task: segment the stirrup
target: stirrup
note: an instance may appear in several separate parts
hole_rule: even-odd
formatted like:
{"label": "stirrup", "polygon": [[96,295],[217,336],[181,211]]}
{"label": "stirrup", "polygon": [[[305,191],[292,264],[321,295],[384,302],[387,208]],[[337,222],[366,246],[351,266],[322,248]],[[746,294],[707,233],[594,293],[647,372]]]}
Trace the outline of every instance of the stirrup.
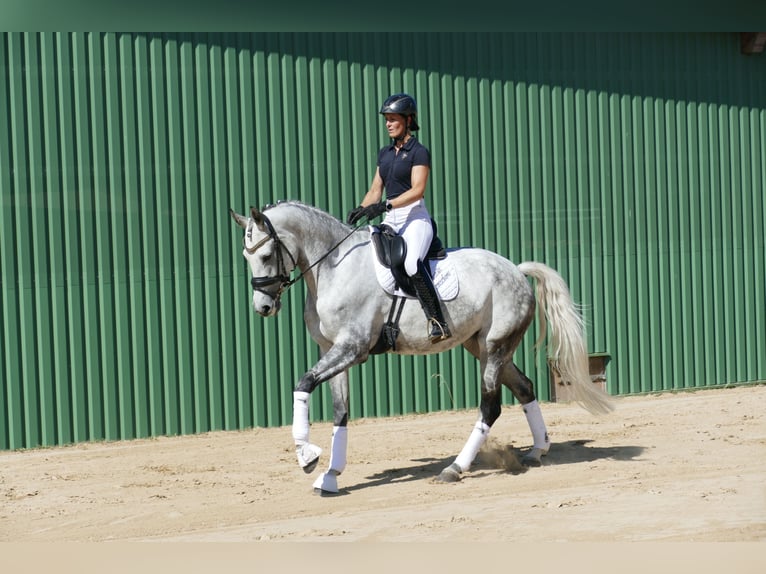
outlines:
{"label": "stirrup", "polygon": [[451,337],[451,333],[449,328],[447,324],[439,322],[436,318],[430,318],[429,322],[431,326],[431,330],[429,335],[429,339],[431,343],[436,343],[442,340],[447,339]]}

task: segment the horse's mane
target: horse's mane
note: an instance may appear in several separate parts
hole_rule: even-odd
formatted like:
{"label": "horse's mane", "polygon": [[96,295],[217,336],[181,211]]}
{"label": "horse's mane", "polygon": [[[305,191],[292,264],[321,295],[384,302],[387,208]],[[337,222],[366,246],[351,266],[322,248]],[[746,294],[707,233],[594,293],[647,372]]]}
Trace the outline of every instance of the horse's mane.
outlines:
{"label": "horse's mane", "polygon": [[352,229],[339,219],[331,214],[317,207],[302,202],[298,200],[281,200],[274,204],[267,205],[261,210],[264,212],[279,208],[296,208],[300,210],[308,216],[308,230],[312,236],[322,236],[321,234],[328,234],[334,237],[341,233],[345,235]]}

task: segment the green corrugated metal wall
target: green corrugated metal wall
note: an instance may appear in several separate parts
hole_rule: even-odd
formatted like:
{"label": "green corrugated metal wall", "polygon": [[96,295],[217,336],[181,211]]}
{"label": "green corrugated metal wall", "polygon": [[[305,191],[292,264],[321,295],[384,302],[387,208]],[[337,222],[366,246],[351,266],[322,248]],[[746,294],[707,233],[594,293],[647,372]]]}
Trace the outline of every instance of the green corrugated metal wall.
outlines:
{"label": "green corrugated metal wall", "polygon": [[[0,44],[0,282],[0,449],[290,423],[291,386],[318,356],[303,327],[303,286],[291,289],[279,318],[266,320],[253,314],[239,233],[226,212],[287,198],[302,199],[342,217],[366,192],[385,133],[376,112],[386,94],[404,89],[419,98],[423,140],[435,158],[428,199],[447,245],[481,245],[518,261],[536,259],[559,269],[588,317],[590,350],[612,354],[606,375],[613,395],[766,379],[766,251],[764,241],[766,162],[766,55],[740,55],[737,34],[256,34],[2,34]],[[351,406],[354,418],[476,405],[479,396],[476,363],[461,350],[434,357],[378,357],[352,372]],[[533,354],[531,333],[516,359],[548,397],[546,360]],[[312,417],[329,417],[328,392],[314,397]]]}

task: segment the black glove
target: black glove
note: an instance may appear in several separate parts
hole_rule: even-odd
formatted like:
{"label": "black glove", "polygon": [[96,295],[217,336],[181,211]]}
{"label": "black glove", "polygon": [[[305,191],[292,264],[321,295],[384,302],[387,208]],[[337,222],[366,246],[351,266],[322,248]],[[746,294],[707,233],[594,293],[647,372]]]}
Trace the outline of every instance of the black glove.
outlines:
{"label": "black glove", "polygon": [[361,215],[367,218],[367,221],[371,221],[375,219],[386,212],[386,202],[378,202],[363,208]]}
{"label": "black glove", "polygon": [[347,216],[347,224],[352,225],[362,217],[362,213],[365,208],[360,205],[349,212]]}
{"label": "black glove", "polygon": [[369,222],[386,212],[386,203],[380,202],[364,207],[360,206],[352,210],[348,215],[347,222],[352,225],[364,216]]}

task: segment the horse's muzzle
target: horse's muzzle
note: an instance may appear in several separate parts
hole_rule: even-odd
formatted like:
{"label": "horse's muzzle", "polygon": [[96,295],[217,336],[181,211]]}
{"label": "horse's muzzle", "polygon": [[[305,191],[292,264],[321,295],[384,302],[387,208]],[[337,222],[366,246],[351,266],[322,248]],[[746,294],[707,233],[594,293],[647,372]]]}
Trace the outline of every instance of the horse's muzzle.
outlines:
{"label": "horse's muzzle", "polygon": [[264,302],[257,302],[258,294],[256,291],[253,296],[253,308],[255,312],[264,317],[275,316],[281,308],[281,299],[277,296],[276,298],[272,297],[267,294],[266,295],[271,301],[270,303]]}
{"label": "horse's muzzle", "polygon": [[[274,315],[280,310],[281,306],[280,298],[283,291],[289,284],[289,277],[282,275],[277,276],[257,277],[251,277],[251,285],[254,291],[253,298],[253,307],[256,312],[265,317]],[[271,304],[258,303],[256,300],[259,293],[271,300]],[[265,288],[277,284],[276,292],[271,292]]]}

